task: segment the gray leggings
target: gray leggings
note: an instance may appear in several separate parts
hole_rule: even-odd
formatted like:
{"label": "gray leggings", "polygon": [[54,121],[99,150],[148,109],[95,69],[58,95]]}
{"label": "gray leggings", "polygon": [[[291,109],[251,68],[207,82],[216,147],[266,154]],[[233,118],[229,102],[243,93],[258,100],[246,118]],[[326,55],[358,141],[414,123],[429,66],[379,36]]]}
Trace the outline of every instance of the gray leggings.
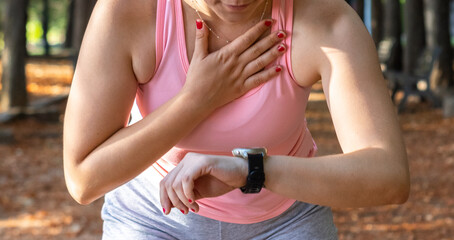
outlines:
{"label": "gray leggings", "polygon": [[137,240],[168,239],[208,239],[212,240],[219,239],[230,239],[234,240],[249,239],[307,239],[314,240],[321,239],[326,240],[337,239],[337,232],[332,220],[331,210],[329,208],[307,204],[300,202],[296,202],[285,212],[279,216],[262,222],[250,224],[238,224],[222,222],[191,213],[184,215],[175,209],[170,215],[166,216],[162,214],[149,218],[149,222],[145,223],[130,216],[123,220],[113,216],[108,216],[106,211],[103,212],[104,224],[104,229],[103,240],[122,240],[126,239]]}
{"label": "gray leggings", "polygon": [[248,224],[238,224],[223,222],[204,217],[191,212],[185,216],[175,208],[166,217],[162,212],[159,200],[159,185],[148,178],[156,173],[152,171],[147,171],[136,178],[105,195],[105,201],[102,211],[102,217],[104,221],[103,230],[103,240],[143,240],[166,239],[202,240],[207,239],[211,240],[271,239],[282,240],[295,239],[326,240],[337,239],[337,230],[333,222],[333,216],[330,208],[296,201],[292,206],[279,216],[258,223]]}

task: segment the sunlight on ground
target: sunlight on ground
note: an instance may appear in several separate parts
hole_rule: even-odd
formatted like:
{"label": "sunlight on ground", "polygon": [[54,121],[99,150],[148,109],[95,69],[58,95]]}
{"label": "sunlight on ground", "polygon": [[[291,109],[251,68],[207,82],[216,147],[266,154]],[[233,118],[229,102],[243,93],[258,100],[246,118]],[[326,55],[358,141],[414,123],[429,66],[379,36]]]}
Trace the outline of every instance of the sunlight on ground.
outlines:
{"label": "sunlight on ground", "polygon": [[[68,94],[73,74],[73,69],[72,62],[67,60],[51,60],[47,61],[39,60],[30,60],[26,65],[27,86],[27,90],[31,95],[38,96],[59,95]],[[0,74],[2,73],[1,62],[0,63]],[[0,82],[0,90],[3,88]]]}
{"label": "sunlight on ground", "polygon": [[28,214],[24,213],[17,216],[6,218],[8,219],[0,219],[0,231],[10,229],[16,229],[20,231],[27,230],[35,235],[41,235],[45,234],[54,236],[63,234],[68,235],[77,235],[82,229],[82,225],[74,223],[72,216],[66,215],[62,213],[54,212],[51,213],[46,211],[37,211],[37,212]]}

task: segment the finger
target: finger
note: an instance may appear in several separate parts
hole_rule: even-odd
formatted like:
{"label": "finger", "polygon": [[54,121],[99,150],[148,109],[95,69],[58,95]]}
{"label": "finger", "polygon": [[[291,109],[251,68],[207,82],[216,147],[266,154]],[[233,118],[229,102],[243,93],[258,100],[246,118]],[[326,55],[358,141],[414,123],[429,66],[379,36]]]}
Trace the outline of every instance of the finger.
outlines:
{"label": "finger", "polygon": [[248,49],[240,56],[240,60],[244,60],[245,62],[249,62],[257,58],[265,52],[274,46],[278,43],[285,39],[286,35],[284,31],[280,31],[276,33],[276,32],[269,35],[265,38],[261,40],[257,43],[252,46]]}
{"label": "finger", "polygon": [[188,213],[188,207],[185,206],[176,193],[173,188],[169,187],[171,188],[166,188],[167,194],[173,206],[181,211],[181,213],[186,214]]}
{"label": "finger", "polygon": [[[185,209],[187,209],[193,212],[197,212],[199,208],[197,203],[194,200],[186,198],[186,197],[182,189],[174,192],[176,193],[176,194],[181,203],[185,205],[186,208]],[[184,210],[183,208],[177,207],[181,210]],[[187,210],[186,212],[183,213],[187,213]]]}
{"label": "finger", "polygon": [[246,76],[250,76],[258,72],[274,61],[280,56],[284,54],[286,50],[286,46],[283,44],[279,44],[279,45],[271,49],[265,53],[261,56],[250,62],[246,65],[243,72]]}
{"label": "finger", "polygon": [[281,66],[277,66],[262,71],[251,76],[245,80],[244,84],[244,88],[246,92],[256,87],[257,87],[273,78],[275,76],[279,74],[283,69]]}
{"label": "finger", "polygon": [[161,181],[160,186],[160,201],[162,208],[164,214],[167,215],[170,213],[171,209],[173,206],[169,198],[168,197],[166,189],[163,181]]}
{"label": "finger", "polygon": [[247,49],[266,31],[270,28],[273,23],[273,20],[269,19],[267,19],[259,22],[245,33],[233,41],[231,44],[227,45],[225,49],[234,53],[238,54],[238,55],[242,53]]}
{"label": "finger", "polygon": [[204,23],[201,19],[197,19],[196,22],[196,34],[195,47],[193,55],[193,59],[201,59],[205,58],[208,54],[208,37],[209,33],[207,30],[207,28]]}
{"label": "finger", "polygon": [[[187,206],[194,212],[198,212],[199,208],[198,204],[196,202],[195,203],[196,195],[194,192],[194,182],[193,178],[189,177],[192,175],[187,174],[183,177],[182,182],[182,188],[183,192],[182,192],[190,205]],[[198,175],[195,179],[199,177]]]}

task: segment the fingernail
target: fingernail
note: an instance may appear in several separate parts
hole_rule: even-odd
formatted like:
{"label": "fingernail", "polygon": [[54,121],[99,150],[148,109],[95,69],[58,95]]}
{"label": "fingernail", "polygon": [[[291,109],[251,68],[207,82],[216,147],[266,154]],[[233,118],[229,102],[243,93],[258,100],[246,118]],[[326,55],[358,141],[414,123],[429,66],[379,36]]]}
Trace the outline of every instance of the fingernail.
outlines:
{"label": "fingernail", "polygon": [[193,212],[195,212],[195,209],[191,209],[193,208],[189,209]]}
{"label": "fingernail", "polygon": [[200,29],[198,30],[202,29],[203,26],[203,22],[201,20],[197,19],[196,21],[197,29]]}
{"label": "fingernail", "polygon": [[271,20],[266,20],[265,23],[265,25],[269,27],[270,26],[272,25],[273,21]]}
{"label": "fingernail", "polygon": [[179,210],[184,214],[185,214],[185,211],[183,210]]}
{"label": "fingernail", "polygon": [[164,207],[163,209],[163,213],[165,214],[166,213],[166,209]]}
{"label": "fingernail", "polygon": [[277,49],[278,49],[279,52],[282,52],[286,50],[285,46],[282,44],[280,45],[279,45]]}
{"label": "fingernail", "polygon": [[281,39],[285,37],[286,36],[284,32],[278,32],[277,37]]}
{"label": "fingernail", "polygon": [[278,73],[282,71],[282,67],[281,66],[277,66],[275,69],[276,72]]}
{"label": "fingernail", "polygon": [[188,202],[190,203],[194,202],[190,199],[188,199]]}

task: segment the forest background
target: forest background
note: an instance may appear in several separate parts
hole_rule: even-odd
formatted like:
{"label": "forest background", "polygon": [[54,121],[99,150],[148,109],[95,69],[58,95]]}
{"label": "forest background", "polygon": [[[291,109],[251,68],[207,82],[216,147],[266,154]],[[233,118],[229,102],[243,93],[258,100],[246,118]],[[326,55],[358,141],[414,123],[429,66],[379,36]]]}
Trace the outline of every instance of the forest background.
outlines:
{"label": "forest background", "polygon": [[[100,218],[101,199],[89,206],[80,206],[72,200],[65,188],[62,169],[62,122],[67,95],[69,91],[78,51],[91,10],[97,1],[91,0],[0,0],[0,50],[2,57],[0,71],[2,77],[0,88],[0,239],[100,239],[102,231],[102,222]],[[390,89],[397,87],[395,100],[406,143],[410,163],[412,182],[410,199],[405,205],[360,209],[333,209],[340,239],[454,239],[454,136],[453,57],[452,53],[454,17],[453,0],[350,0],[349,2],[367,26],[379,50],[383,67]],[[313,89],[307,111],[307,119],[312,133],[320,148],[319,155],[341,152],[319,83]],[[397,106],[406,93],[399,82],[391,79],[396,72],[400,76],[416,76],[421,69],[419,61],[423,52],[429,52],[431,57],[436,49],[440,49],[436,64],[432,64],[427,88],[418,89],[418,82],[409,84],[417,93],[410,96],[401,110]],[[422,94],[427,89],[436,97],[429,98]],[[409,83],[408,77],[403,77],[401,81]]]}

